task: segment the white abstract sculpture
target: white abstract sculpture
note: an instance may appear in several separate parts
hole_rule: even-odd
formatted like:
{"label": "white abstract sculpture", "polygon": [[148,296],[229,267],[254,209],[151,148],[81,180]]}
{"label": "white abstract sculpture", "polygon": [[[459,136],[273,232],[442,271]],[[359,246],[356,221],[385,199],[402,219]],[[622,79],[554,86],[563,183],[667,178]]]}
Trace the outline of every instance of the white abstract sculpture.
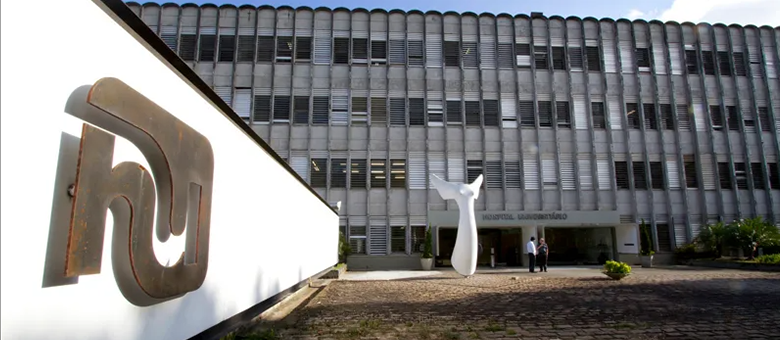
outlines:
{"label": "white abstract sculpture", "polygon": [[483,176],[479,175],[472,184],[457,183],[453,183],[443,180],[434,174],[431,174],[431,181],[433,185],[444,200],[454,199],[458,205],[459,215],[459,219],[456,240],[451,259],[452,266],[458,273],[464,276],[469,277],[475,273],[478,253],[478,240],[474,208],[474,202],[479,198],[479,191],[483,180]]}

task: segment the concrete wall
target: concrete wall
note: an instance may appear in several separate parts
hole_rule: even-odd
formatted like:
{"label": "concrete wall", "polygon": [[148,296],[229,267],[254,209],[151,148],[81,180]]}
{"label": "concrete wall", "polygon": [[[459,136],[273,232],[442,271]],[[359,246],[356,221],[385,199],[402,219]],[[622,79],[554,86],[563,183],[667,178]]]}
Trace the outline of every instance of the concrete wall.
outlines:
{"label": "concrete wall", "polygon": [[[36,23],[30,26],[30,3],[5,3],[2,14],[3,99],[2,104],[2,238],[1,313],[0,325],[3,339],[187,339],[334,265],[337,261],[338,216],[222,111],[154,51],[98,1],[80,0],[65,2],[50,1],[35,16]],[[83,121],[63,111],[76,88],[92,84],[104,77],[116,77],[207,138],[210,143],[214,162],[211,214],[197,218],[200,227],[210,217],[210,235],[197,235],[208,242],[207,270],[202,285],[180,297],[143,307],[130,303],[120,290],[117,270],[126,270],[125,264],[115,265],[130,243],[111,245],[123,229],[108,214],[104,237],[87,246],[91,249],[103,242],[102,257],[91,275],[63,279],[69,283],[45,287],[45,268],[50,261],[65,261],[66,252],[55,248],[69,239],[52,237],[51,231],[69,223],[53,211],[53,202],[67,197],[68,183],[54,181],[60,167],[69,168],[74,177],[76,159],[66,152],[60,160],[60,147],[73,140],[78,151]],[[128,161],[153,172],[155,181],[163,179],[153,166],[161,163],[145,158],[138,147],[120,136],[114,149],[113,164]],[[154,238],[153,254],[161,266],[170,266],[182,256],[186,239],[183,235],[161,242]],[[28,27],[25,34],[14,33],[14,27]],[[135,264],[140,271],[154,263],[148,262]],[[46,37],[46,45],[31,37]],[[157,119],[148,111],[139,116]],[[160,282],[171,283],[172,277],[162,277]],[[195,251],[188,245],[186,259]],[[61,267],[53,273],[63,275],[65,267]],[[120,94],[112,102],[127,100]],[[198,255],[206,251],[201,243]]]}

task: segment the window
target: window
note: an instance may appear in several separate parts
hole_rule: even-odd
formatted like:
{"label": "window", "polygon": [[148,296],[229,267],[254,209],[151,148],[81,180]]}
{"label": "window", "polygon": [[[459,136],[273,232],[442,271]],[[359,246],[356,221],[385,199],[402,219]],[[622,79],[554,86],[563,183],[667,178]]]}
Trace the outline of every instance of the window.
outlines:
{"label": "window", "polygon": [[350,162],[350,187],[352,188],[365,189],[367,182],[366,178],[367,174],[367,163],[365,159],[352,159]]}
{"label": "window", "polygon": [[415,126],[415,125],[419,126],[424,125],[425,121],[424,104],[424,100],[421,98],[409,98],[409,125]]}
{"label": "window", "polygon": [[195,54],[197,42],[197,36],[194,34],[182,34],[180,38],[180,47],[179,54],[181,58],[185,61],[195,61]]}
{"label": "window", "polygon": [[[467,160],[467,182],[470,183],[474,182],[479,175],[483,173],[483,165],[482,160]],[[482,186],[483,188],[486,181],[483,181]]]}
{"label": "window", "polygon": [[372,125],[381,126],[387,126],[387,98],[371,98],[371,121]]}
{"label": "window", "polygon": [[762,163],[750,163],[751,171],[753,182],[754,189],[761,190],[766,189],[766,184],[764,180],[763,172]]}
{"label": "window", "polygon": [[274,37],[270,36],[258,36],[257,49],[257,62],[269,62],[273,61],[274,53]]}
{"label": "window", "polygon": [[702,51],[702,64],[706,75],[715,75],[715,61],[714,56],[712,51]]}
{"label": "window", "polygon": [[506,188],[521,188],[522,183],[520,173],[520,161],[506,161],[504,165],[505,176],[506,184],[505,183]]}
{"label": "window", "polygon": [[461,50],[463,63],[463,68],[475,68],[479,66],[479,63],[477,51],[477,42],[463,42]]}
{"label": "window", "polygon": [[368,98],[364,97],[351,97],[351,121],[352,125],[366,125],[368,116]]}
{"label": "window", "polygon": [[770,127],[771,122],[769,118],[768,109],[767,107],[758,107],[758,116],[761,127],[762,132],[771,132],[771,125]]}
{"label": "window", "polygon": [[601,71],[601,56],[599,52],[599,48],[596,46],[587,46],[586,49],[587,66],[589,71]]}
{"label": "window", "polygon": [[368,58],[368,39],[364,38],[352,38],[352,63],[366,63]]}
{"label": "window", "polygon": [[236,35],[219,35],[219,47],[218,62],[232,62],[234,59],[236,39]]}
{"label": "window", "polygon": [[632,162],[633,169],[634,185],[635,190],[648,190],[648,185],[646,175],[646,170],[644,162]]}
{"label": "window", "polygon": [[559,159],[560,161],[559,165],[560,179],[561,186],[562,190],[566,190],[571,191],[576,189],[575,180],[575,173],[574,160],[570,154],[568,155],[561,155]]}
{"label": "window", "polygon": [[735,174],[737,189],[746,190],[748,189],[748,184],[746,164],[739,162],[734,163]]}
{"label": "window", "polygon": [[684,163],[684,170],[686,182],[686,188],[699,188],[699,183],[696,170],[696,163],[695,159],[693,155],[683,155]]}
{"label": "window", "polygon": [[[329,119],[332,125],[347,125],[349,122],[349,97],[343,93],[338,93],[339,95],[332,95],[331,100],[331,104],[330,108],[331,110]],[[331,92],[333,94],[335,93],[332,90]]]}
{"label": "window", "polygon": [[658,242],[658,252],[671,252],[672,250],[670,229],[669,225],[665,223],[656,223],[656,231]]}
{"label": "window", "polygon": [[536,117],[534,113],[533,101],[519,101],[519,109],[521,120],[521,126],[526,127],[536,127]]}
{"label": "window", "polygon": [[547,50],[546,46],[534,46],[534,51],[535,69],[548,69],[549,67]]}
{"label": "window", "polygon": [[513,53],[512,49],[513,45],[510,43],[498,43],[498,64],[499,68],[506,69],[511,69],[513,66]]}
{"label": "window", "polygon": [[252,88],[246,88],[236,87],[235,90],[235,97],[233,101],[233,108],[238,115],[245,121],[249,121],[250,117],[250,113],[252,98]]}
{"label": "window", "polygon": [[407,59],[406,54],[406,42],[403,40],[389,40],[389,62],[392,64],[405,64]]}
{"label": "window", "polygon": [[347,160],[342,158],[335,159],[330,159],[330,188],[346,188],[347,180]]}
{"label": "window", "polygon": [[565,101],[557,101],[556,104],[557,121],[557,125],[560,129],[561,127],[565,128],[571,128],[571,122],[570,107],[569,102]]}
{"label": "window", "polygon": [[609,161],[605,159],[598,159],[596,163],[597,177],[598,185],[600,190],[611,190],[612,188],[613,179],[617,177],[615,175],[612,171],[609,166]]}
{"label": "window", "polygon": [[411,226],[411,247],[412,245],[411,253],[419,253],[423,252],[424,248],[424,244],[426,231],[426,226]]}
{"label": "window", "polygon": [[718,62],[720,74],[723,76],[731,76],[731,61],[729,57],[729,52],[725,52],[719,51],[718,53],[717,51]]}
{"label": "window", "polygon": [[253,120],[256,122],[269,122],[271,114],[271,95],[254,95],[254,101]]}
{"label": "window", "polygon": [[277,36],[276,53],[276,62],[291,62],[293,54],[293,37],[289,36]]}
{"label": "window", "polygon": [[422,41],[414,41],[410,40],[408,43],[408,66],[423,66],[423,56],[424,52],[423,45]]}
{"label": "window", "polygon": [[772,162],[767,164],[768,166],[769,178],[769,182],[771,189],[780,189],[780,168],[777,163]]}
{"label": "window", "polygon": [[441,100],[430,100],[430,98],[427,102],[427,110],[428,126],[441,126],[443,123],[443,104]]}
{"label": "window", "polygon": [[323,158],[312,158],[311,161],[311,175],[310,173],[311,186],[314,187],[325,188],[327,185],[327,159]]}
{"label": "window", "polygon": [[309,124],[309,96],[295,96],[293,100],[293,106],[294,114],[293,118],[295,124]]}
{"label": "window", "polygon": [[737,76],[746,76],[746,62],[745,57],[743,52],[733,52],[733,56],[735,72]]}
{"label": "window", "polygon": [[386,161],[383,159],[372,159],[370,164],[371,168],[370,171],[371,173],[370,178],[371,178],[370,182],[371,188],[386,188],[387,176],[387,172]]}
{"label": "window", "polygon": [[391,188],[406,188],[406,161],[403,159],[391,159],[390,162],[391,166],[390,170],[391,172],[390,177],[391,175],[390,184]]}
{"label": "window", "polygon": [[352,254],[367,254],[366,235],[366,227],[364,226],[350,225],[349,235],[349,239],[351,251]]}
{"label": "window", "polygon": [[498,100],[494,100],[484,100],[483,103],[484,122],[484,126],[495,126],[495,127],[499,126],[499,107]]}
{"label": "window", "polygon": [[637,48],[636,51],[636,57],[637,67],[639,67],[641,72],[643,70],[640,68],[647,68],[646,71],[649,71],[650,63],[650,56],[649,49],[647,48]]}
{"label": "window", "polygon": [[569,50],[569,60],[570,66],[572,70],[581,71],[583,68],[583,52],[581,47],[569,47],[568,52]]}
{"label": "window", "polygon": [[630,189],[628,171],[628,163],[624,161],[615,161],[615,175],[617,187],[619,189]]}
{"label": "window", "polygon": [[593,125],[594,129],[606,129],[606,124],[604,108],[604,102],[591,102],[591,110]]}
{"label": "window", "polygon": [[715,105],[711,105],[710,108],[710,116],[713,130],[718,131],[724,130],[723,129],[723,122],[724,124],[723,114],[720,109],[720,106]]}
{"label": "window", "polygon": [[212,34],[204,34],[200,36],[200,40],[199,61],[203,62],[204,61],[214,61],[215,56],[215,52],[216,36]]}
{"label": "window", "polygon": [[688,74],[699,74],[699,67],[698,63],[697,54],[695,50],[685,50],[685,60]]}
{"label": "window", "polygon": [[552,46],[553,69],[556,70],[566,70],[566,66],[565,51],[563,47],[559,47],[555,46],[553,48]]}
{"label": "window", "polygon": [[445,66],[460,67],[460,46],[459,42],[455,41],[444,41],[444,58]]}
{"label": "window", "polygon": [[644,103],[643,106],[644,121],[646,129],[655,130],[659,129],[656,111],[655,109],[655,105],[651,103]]}
{"label": "window", "polygon": [[312,124],[317,125],[328,125],[329,121],[329,102],[330,98],[327,96],[313,96]]}
{"label": "window", "polygon": [[503,187],[502,172],[502,166],[501,161],[486,161],[485,166],[485,179],[482,184],[487,183],[487,187],[493,189],[500,189]]}
{"label": "window", "polygon": [[388,246],[387,241],[387,237],[388,229],[384,221],[372,221],[369,230],[369,244],[368,251],[369,255],[386,255]]}
{"label": "window", "polygon": [[338,37],[334,39],[334,47],[333,51],[334,55],[333,56],[334,64],[349,64],[349,53],[350,45],[349,38],[344,38]]}
{"label": "window", "polygon": [[405,226],[391,226],[391,243],[390,247],[392,253],[406,253],[406,233]]}
{"label": "window", "polygon": [[676,105],[676,110],[678,117],[678,121],[679,127],[681,131],[691,131],[690,118],[690,114],[688,110],[688,106],[684,104],[679,104],[681,105]]}
{"label": "window", "polygon": [[296,37],[296,48],[295,52],[296,56],[296,61],[310,61],[312,52],[312,37]]}
{"label": "window", "polygon": [[477,101],[465,101],[465,117],[467,126],[481,126],[480,107],[480,103]]}
{"label": "window", "polygon": [[329,30],[316,29],[314,33],[315,34],[314,47],[314,63],[327,65],[331,64],[333,39],[331,37],[332,32],[328,29]]}
{"label": "window", "polygon": [[720,188],[723,189],[731,190],[733,187],[731,176],[731,172],[729,168],[729,163],[725,162],[717,162],[717,169],[719,177]]}
{"label": "window", "polygon": [[559,171],[556,166],[556,163],[554,159],[549,158],[547,159],[542,159],[542,178],[543,188],[547,190],[554,190],[558,188],[558,175]]}
{"label": "window", "polygon": [[390,124],[396,126],[405,126],[406,124],[405,99],[401,98],[390,98]]}
{"label": "window", "polygon": [[453,101],[451,100],[446,102],[447,118],[447,124],[455,124],[459,125],[463,122],[461,106],[461,100]]}
{"label": "window", "polygon": [[727,117],[728,129],[731,131],[739,131],[740,127],[739,122],[739,117],[737,109],[737,107],[733,106],[727,106],[726,109],[727,113]]}
{"label": "window", "polygon": [[650,162],[650,169],[651,185],[652,189],[658,189],[663,190],[665,187],[665,183],[663,169],[663,164],[660,162]]}
{"label": "window", "polygon": [[538,101],[539,119],[539,127],[552,127],[552,105],[550,101]]}
{"label": "window", "polygon": [[626,109],[628,128],[633,129],[640,129],[640,116],[637,103],[626,103]]}
{"label": "window", "polygon": [[238,35],[238,53],[237,62],[254,62],[255,45],[255,36],[251,35]]}
{"label": "window", "polygon": [[516,63],[519,68],[530,68],[531,64],[531,60],[530,45],[528,44],[516,44],[515,49]]}
{"label": "window", "polygon": [[387,41],[371,40],[371,60],[372,64],[385,64],[387,61]]}
{"label": "window", "polygon": [[276,121],[289,121],[290,117],[290,96],[274,96],[274,112],[273,119],[276,123]]}
{"label": "window", "polygon": [[662,129],[669,130],[674,130],[675,128],[674,122],[674,118],[671,104],[660,104],[660,117],[662,125]]}

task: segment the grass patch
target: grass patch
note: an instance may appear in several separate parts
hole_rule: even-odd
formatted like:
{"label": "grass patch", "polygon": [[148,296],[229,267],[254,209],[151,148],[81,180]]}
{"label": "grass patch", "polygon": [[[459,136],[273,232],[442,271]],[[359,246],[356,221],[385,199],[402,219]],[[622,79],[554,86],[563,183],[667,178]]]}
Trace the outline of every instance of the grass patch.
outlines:
{"label": "grass patch", "polygon": [[481,337],[477,332],[473,332],[469,334],[469,338],[474,339],[481,339]]}
{"label": "grass patch", "polygon": [[506,330],[506,327],[503,326],[496,323],[491,323],[483,329],[488,332],[498,332]]}
{"label": "grass patch", "polygon": [[342,268],[346,267],[346,263],[340,263],[333,267],[334,270],[338,270]]}
{"label": "grass patch", "polygon": [[445,339],[454,340],[460,339],[461,338],[461,334],[455,331],[446,331],[442,333],[442,337]]}
{"label": "grass patch", "polygon": [[506,332],[506,334],[512,336],[512,335],[516,335],[518,333],[513,329],[507,329]]}

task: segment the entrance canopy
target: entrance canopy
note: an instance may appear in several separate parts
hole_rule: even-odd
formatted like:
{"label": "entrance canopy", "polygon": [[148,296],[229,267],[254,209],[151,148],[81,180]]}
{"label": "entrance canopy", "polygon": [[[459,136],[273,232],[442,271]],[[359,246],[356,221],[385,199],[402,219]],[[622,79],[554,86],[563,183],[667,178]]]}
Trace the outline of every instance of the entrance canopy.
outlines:
{"label": "entrance canopy", "polygon": [[[477,227],[504,227],[537,226],[614,226],[620,224],[620,217],[618,211],[554,211],[476,211],[475,215]],[[448,211],[428,211],[428,224],[435,226],[458,226],[459,212],[456,210]]]}

